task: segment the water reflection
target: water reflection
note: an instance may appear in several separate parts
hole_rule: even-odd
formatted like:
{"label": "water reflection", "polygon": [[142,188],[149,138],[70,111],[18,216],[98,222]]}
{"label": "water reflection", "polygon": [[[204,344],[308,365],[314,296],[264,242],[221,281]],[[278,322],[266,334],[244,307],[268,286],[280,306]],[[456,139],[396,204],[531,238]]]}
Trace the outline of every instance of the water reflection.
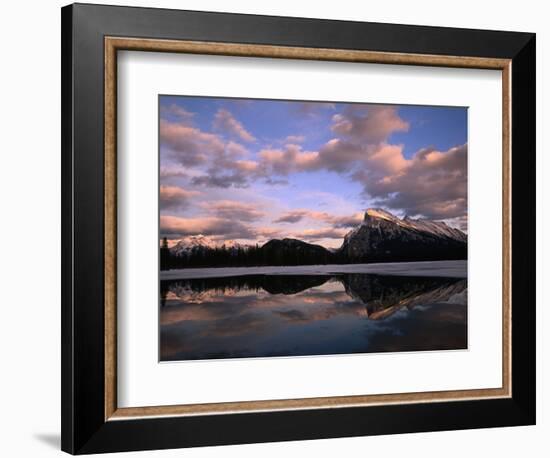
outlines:
{"label": "water reflection", "polygon": [[161,356],[162,361],[252,357],[313,355],[399,351],[462,349],[467,347],[467,285],[464,279],[370,275],[366,274],[342,274],[338,275],[256,275],[171,281],[161,281],[161,308],[160,312]]}

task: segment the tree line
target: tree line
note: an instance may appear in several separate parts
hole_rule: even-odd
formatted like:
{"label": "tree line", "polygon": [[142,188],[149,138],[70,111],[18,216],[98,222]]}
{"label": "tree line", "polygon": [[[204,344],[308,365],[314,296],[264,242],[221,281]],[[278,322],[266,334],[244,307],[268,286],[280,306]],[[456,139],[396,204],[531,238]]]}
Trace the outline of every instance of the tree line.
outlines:
{"label": "tree line", "polygon": [[261,247],[257,245],[246,247],[232,247],[228,248],[224,246],[214,248],[198,247],[183,255],[174,255],[170,250],[164,238],[160,250],[160,264],[161,270],[192,268],[217,267],[285,266],[365,263],[374,262],[396,262],[467,259],[467,245],[459,243],[435,243],[431,245],[424,243],[411,243],[395,241],[386,242],[377,252],[370,249],[369,253],[350,254],[347,250],[341,249],[335,252],[330,251],[323,247],[296,240],[272,240]]}
{"label": "tree line", "polygon": [[290,247],[279,245],[275,246],[268,244],[261,247],[257,245],[246,247],[234,247],[226,248],[225,246],[213,248],[200,247],[192,250],[187,254],[175,255],[170,252],[166,239],[163,239],[160,250],[160,262],[161,270],[207,267],[228,267],[300,265],[330,264],[336,261],[334,254],[325,249],[313,249]]}

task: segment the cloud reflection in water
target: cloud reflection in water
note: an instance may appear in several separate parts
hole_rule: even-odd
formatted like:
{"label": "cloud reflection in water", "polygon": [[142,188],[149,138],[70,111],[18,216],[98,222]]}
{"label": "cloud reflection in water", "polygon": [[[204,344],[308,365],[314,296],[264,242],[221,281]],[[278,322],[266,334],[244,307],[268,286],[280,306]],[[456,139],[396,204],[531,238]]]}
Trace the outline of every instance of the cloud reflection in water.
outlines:
{"label": "cloud reflection in water", "polygon": [[338,275],[251,275],[232,277],[169,281],[161,281],[161,308],[160,312],[161,360],[165,361],[276,356],[292,356],[459,349],[467,349],[467,282],[463,279],[371,275],[367,274],[343,274]]}

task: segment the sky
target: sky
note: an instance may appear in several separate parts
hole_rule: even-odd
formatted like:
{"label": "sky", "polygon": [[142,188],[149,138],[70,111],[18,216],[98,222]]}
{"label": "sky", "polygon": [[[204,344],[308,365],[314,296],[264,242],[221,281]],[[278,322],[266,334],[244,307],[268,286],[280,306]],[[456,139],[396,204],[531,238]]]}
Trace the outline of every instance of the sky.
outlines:
{"label": "sky", "polygon": [[374,207],[382,208],[396,215],[439,220],[467,232],[467,109],[463,107],[416,106],[175,96],[159,96],[160,172],[160,235],[172,241],[190,235],[206,235],[220,243],[230,240],[248,244],[261,244],[273,238],[293,237],[330,248],[339,248],[346,233],[360,223],[367,208]]}

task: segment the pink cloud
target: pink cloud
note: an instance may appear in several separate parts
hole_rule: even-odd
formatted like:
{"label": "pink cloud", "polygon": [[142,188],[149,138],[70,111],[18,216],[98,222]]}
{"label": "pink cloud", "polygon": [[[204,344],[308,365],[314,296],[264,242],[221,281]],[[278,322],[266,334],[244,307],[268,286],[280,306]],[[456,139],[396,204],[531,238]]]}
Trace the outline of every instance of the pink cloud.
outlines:
{"label": "pink cloud", "polygon": [[184,108],[174,103],[168,106],[162,105],[161,108],[161,116],[171,116],[175,118],[180,122],[187,123],[191,123],[194,116],[194,113],[188,111]]}
{"label": "pink cloud", "polygon": [[245,172],[254,172],[258,170],[260,164],[258,162],[250,160],[239,160],[235,161],[235,167],[239,170]]}
{"label": "pink cloud", "polygon": [[213,126],[215,129],[229,134],[237,137],[246,142],[253,142],[257,139],[248,131],[244,127],[228,110],[224,109],[219,109],[214,117]]}
{"label": "pink cloud", "polygon": [[467,144],[444,151],[438,151],[431,149],[421,150],[414,155],[397,174],[388,177],[379,172],[359,172],[354,175],[355,179],[363,184],[365,192],[372,198],[377,199],[377,204],[385,206],[391,209],[401,209],[412,216],[418,215],[432,219],[446,219],[461,218],[466,215],[467,207]]}
{"label": "pink cloud", "polygon": [[301,221],[304,219],[309,219],[317,221],[321,221],[327,223],[332,224],[334,228],[346,228],[353,227],[360,223],[363,218],[363,212],[358,212],[352,215],[338,216],[340,215],[332,215],[326,212],[322,212],[303,209],[297,209],[285,212],[274,221],[276,223],[296,223]]}
{"label": "pink cloud", "polygon": [[255,230],[256,236],[259,238],[269,239],[276,238],[281,236],[283,232],[280,229],[271,227],[256,227]]}
{"label": "pink cloud", "polygon": [[291,106],[292,106],[297,113],[303,116],[311,117],[315,117],[320,114],[320,112],[327,110],[334,110],[336,107],[334,103],[328,102],[300,102],[302,103],[293,102]]}
{"label": "pink cloud", "polygon": [[[396,132],[406,132],[410,124],[400,117],[396,106],[350,104],[340,113],[333,116],[330,127],[335,136],[317,150],[305,150],[300,144],[305,138],[299,135],[289,136],[275,143],[284,146],[264,148],[254,154],[237,141],[252,143],[256,138],[227,110],[221,109],[216,112],[212,125],[219,133],[207,133],[191,125],[192,114],[177,105],[166,107],[165,113],[179,118],[182,122],[171,122],[161,118],[160,133],[161,145],[166,148],[165,154],[176,163],[160,172],[163,177],[187,177],[192,185],[214,188],[245,188],[258,179],[269,184],[285,184],[285,178],[294,173],[324,170],[335,172],[358,182],[363,188],[363,194],[378,205],[417,216],[454,221],[462,228],[466,223],[462,220],[467,211],[467,144],[439,152],[433,148],[421,150],[411,157],[404,157],[403,145],[389,143],[390,136]],[[279,216],[274,222],[280,223],[300,221],[305,218],[330,224],[334,230],[350,226],[361,219],[354,215],[338,217],[321,212],[295,210]],[[335,108],[329,104],[304,103],[302,109],[311,113]],[[167,194],[164,199],[167,205],[178,200],[176,196]],[[246,218],[253,214],[244,209],[233,208],[235,212],[242,211]],[[212,214],[219,216],[225,210],[219,209]],[[182,202],[191,196],[179,195]],[[185,167],[193,173],[187,174]],[[230,135],[231,140],[221,133]],[[231,213],[228,209],[224,217]]]}
{"label": "pink cloud", "polygon": [[[246,173],[251,171],[254,166],[251,161],[239,159],[249,155],[249,151],[241,144],[231,140],[226,142],[223,138],[216,134],[204,132],[197,128],[180,123],[161,120],[160,129],[161,145],[168,150],[162,153],[186,167],[194,167],[191,180],[193,184],[211,187],[248,187],[248,177]],[[164,167],[160,175],[164,177],[185,176],[189,174],[175,164],[168,168]]]}
{"label": "pink cloud", "polygon": [[364,212],[357,212],[352,215],[346,216],[333,216],[327,221],[334,225],[335,228],[348,228],[356,226],[363,221],[364,216]]}
{"label": "pink cloud", "polygon": [[221,238],[230,239],[234,238],[245,239],[254,238],[255,234],[252,228],[239,221],[216,217],[208,217],[186,218],[168,215],[160,215],[160,231],[163,236],[168,235],[178,236],[195,235],[201,234],[211,236],[220,236]]}
{"label": "pink cloud", "polygon": [[202,207],[221,218],[234,219],[240,221],[246,221],[248,222],[257,220],[263,217],[265,213],[257,208],[256,204],[247,203],[238,201],[228,200],[220,200],[218,201],[213,201],[202,204]]}
{"label": "pink cloud", "polygon": [[182,164],[188,166],[194,166],[206,163],[211,157],[211,155],[222,155],[225,147],[224,143],[217,135],[203,132],[199,129],[182,124],[168,122],[161,119],[160,126],[160,138],[161,144],[169,148],[172,152],[175,159]]}
{"label": "pink cloud", "polygon": [[187,176],[187,174],[186,169],[180,166],[161,166],[160,171],[160,177],[162,178],[183,177]]}
{"label": "pink cloud", "polygon": [[242,145],[233,141],[229,141],[226,145],[225,150],[226,154],[233,158],[240,157],[248,155],[248,150]]}
{"label": "pink cloud", "polygon": [[315,229],[308,229],[294,233],[293,236],[299,239],[310,240],[331,239],[335,239],[342,240],[348,231],[345,229],[341,229],[330,227]]}
{"label": "pink cloud", "polygon": [[299,209],[286,212],[273,222],[280,223],[295,223],[305,218],[317,220],[324,221],[330,220],[332,217],[328,213],[315,211],[304,209]]}
{"label": "pink cloud", "polygon": [[303,151],[299,145],[289,144],[283,149],[265,149],[259,152],[260,162],[259,168],[263,173],[265,177],[271,174],[284,175],[297,171],[312,170],[318,167],[319,153],[314,151]]}
{"label": "pink cloud", "polygon": [[160,185],[160,203],[161,209],[184,207],[188,205],[190,198],[200,195],[200,192],[197,191],[187,190],[177,186],[172,186]]}
{"label": "pink cloud", "polygon": [[403,146],[399,145],[383,144],[371,154],[368,158],[369,165],[374,168],[376,168],[383,173],[388,174],[399,174],[408,166],[408,162],[403,155]]}
{"label": "pink cloud", "polygon": [[305,140],[305,136],[301,135],[290,135],[286,137],[285,142],[286,143],[295,144],[299,144],[304,142]]}
{"label": "pink cloud", "polygon": [[349,105],[344,112],[333,116],[333,123],[332,130],[340,135],[368,142],[368,143],[375,144],[385,141],[393,132],[408,131],[409,127],[409,123],[403,120],[398,114],[396,107],[384,105]]}
{"label": "pink cloud", "polygon": [[367,145],[356,144],[342,139],[336,138],[331,140],[322,146],[319,152],[319,166],[328,170],[339,172],[345,172],[349,171],[352,165],[367,159]]}

